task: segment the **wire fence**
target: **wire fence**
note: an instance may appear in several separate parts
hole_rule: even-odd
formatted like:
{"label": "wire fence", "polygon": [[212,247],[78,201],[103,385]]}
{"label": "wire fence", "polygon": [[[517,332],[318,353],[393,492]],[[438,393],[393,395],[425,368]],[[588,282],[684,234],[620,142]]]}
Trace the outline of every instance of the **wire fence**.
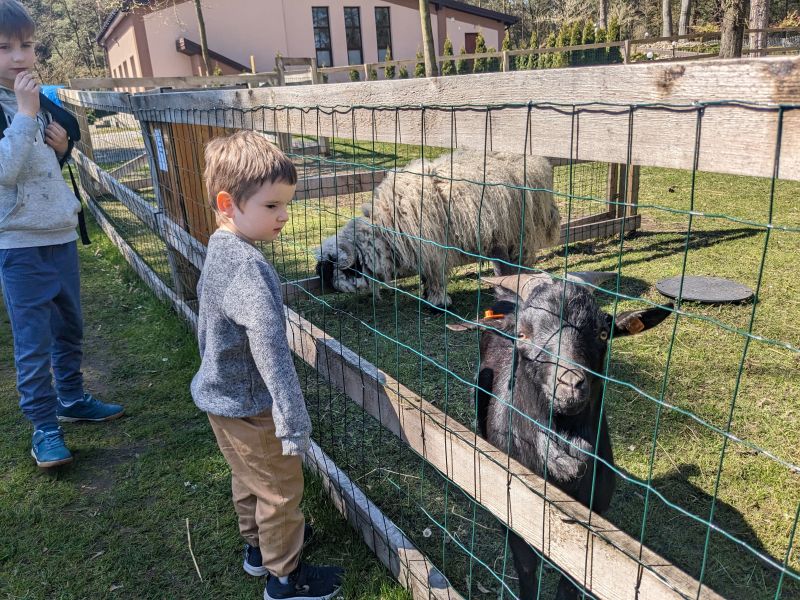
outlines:
{"label": "wire fence", "polygon": [[[95,214],[148,284],[191,322],[196,311],[195,285],[214,223],[201,179],[204,142],[237,128],[261,131],[292,156],[300,178],[289,224],[280,238],[262,249],[284,280],[289,337],[314,425],[314,441],[338,467],[332,488],[363,490],[378,512],[356,521],[366,539],[383,540],[397,563],[404,543],[426,566],[394,569],[418,597],[553,598],[566,575],[566,597],[629,598],[795,598],[800,594],[797,528],[800,515],[800,317],[797,258],[800,245],[799,105],[794,91],[771,97],[782,59],[768,59],[775,68],[761,74],[728,65],[692,64],[681,73],[687,88],[676,91],[661,71],[641,66],[615,97],[600,97],[604,68],[556,73],[553,80],[506,88],[502,74],[470,78],[463,90],[436,89],[414,82],[161,94],[66,92],[62,97],[81,122],[84,136],[76,159]],[[702,304],[679,297],[664,323],[637,337],[613,339],[599,368],[597,406],[610,435],[614,456],[566,435],[555,397],[547,398],[544,417],[526,413],[516,390],[485,389],[478,381],[481,331],[454,333],[446,325],[470,326],[493,305],[491,252],[429,234],[432,188],[448,196],[459,182],[489,203],[494,189],[524,204],[551,192],[560,213],[561,237],[528,265],[517,255],[502,259],[513,273],[550,273],[558,280],[573,272],[609,272],[610,281],[592,286],[598,306],[610,314],[667,307],[654,284],[671,276],[710,275],[733,279],[753,289],[755,300],[737,304]],[[515,441],[527,432],[545,432],[544,455],[563,451],[590,457],[590,496],[603,468],[612,472],[617,485],[608,510],[592,511],[549,470],[526,462]],[[354,216],[366,224],[361,263],[350,264],[348,276],[367,282],[360,292],[322,290],[316,251],[326,240],[341,249]],[[442,268],[450,304],[434,311],[421,261],[409,272],[399,268],[395,246],[409,240],[424,250],[453,257],[454,269]],[[372,218],[385,200],[377,190],[395,186],[404,173],[419,184],[412,192],[393,189],[391,211],[416,211],[419,229],[388,228]],[[477,390],[514,414],[499,444],[483,440]],[[447,224],[461,219],[479,235],[482,227],[510,227],[521,237],[525,220],[488,221],[487,212],[472,214],[463,198],[448,204]],[[490,177],[486,163],[497,152],[514,153],[525,176],[520,184]],[[536,154],[550,157],[553,175],[543,190],[527,177]],[[531,572],[519,573],[517,535],[541,558]],[[453,177],[464,148],[482,156],[484,167]],[[551,361],[568,361],[566,324],[559,322]],[[440,159],[452,175],[437,178],[425,169]],[[388,522],[402,530],[407,542],[392,546]],[[559,97],[563,89],[581,89],[571,101]],[[746,99],[727,95],[731,89],[752,90]],[[378,238],[390,249],[381,264]],[[506,334],[491,323],[482,329]]]}

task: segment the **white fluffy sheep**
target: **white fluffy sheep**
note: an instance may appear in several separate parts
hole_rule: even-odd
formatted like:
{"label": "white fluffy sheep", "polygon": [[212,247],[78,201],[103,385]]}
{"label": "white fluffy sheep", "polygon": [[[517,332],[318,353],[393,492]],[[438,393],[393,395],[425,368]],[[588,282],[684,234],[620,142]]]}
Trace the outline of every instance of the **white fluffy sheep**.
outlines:
{"label": "white fluffy sheep", "polygon": [[[514,264],[533,265],[538,250],[557,243],[560,231],[560,216],[552,196],[553,168],[546,158],[460,150],[433,160],[415,161],[407,165],[403,172],[389,173],[375,190],[374,201],[362,207],[364,216],[352,219],[334,235],[324,240],[317,252],[317,272],[324,286],[343,292],[351,292],[370,287],[376,281],[387,282],[397,277],[419,274],[423,287],[423,297],[439,309],[451,303],[446,291],[447,276],[452,268],[476,261],[479,255]],[[497,275],[511,272],[510,265],[494,260]]]}

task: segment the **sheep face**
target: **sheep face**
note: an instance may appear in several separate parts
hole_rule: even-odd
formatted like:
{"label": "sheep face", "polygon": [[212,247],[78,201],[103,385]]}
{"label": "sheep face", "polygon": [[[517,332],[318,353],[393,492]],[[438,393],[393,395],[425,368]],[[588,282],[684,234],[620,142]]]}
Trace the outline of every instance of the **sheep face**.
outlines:
{"label": "sheep face", "polygon": [[570,284],[565,296],[563,284],[544,285],[528,299],[519,315],[517,330],[518,340],[517,351],[522,362],[520,366],[533,380],[537,388],[550,400],[555,414],[572,415],[582,412],[591,404],[592,400],[600,397],[603,380],[592,373],[602,372],[607,350],[607,342],[612,324],[610,316],[600,311],[593,296],[584,289]]}
{"label": "sheep face", "polygon": [[359,246],[362,226],[358,219],[354,219],[349,222],[335,235],[324,240],[321,246],[315,253],[317,261],[316,272],[321,282],[323,290],[332,290],[349,293],[365,290],[371,286],[368,276],[372,270],[364,262],[364,254]]}

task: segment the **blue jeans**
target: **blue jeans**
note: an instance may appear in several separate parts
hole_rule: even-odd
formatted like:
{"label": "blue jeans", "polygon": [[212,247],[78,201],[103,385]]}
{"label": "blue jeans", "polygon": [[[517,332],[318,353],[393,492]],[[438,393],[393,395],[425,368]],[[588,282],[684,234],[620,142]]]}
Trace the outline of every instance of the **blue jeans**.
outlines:
{"label": "blue jeans", "polygon": [[[11,321],[20,405],[23,413],[38,430],[43,424],[56,424],[57,396],[69,401],[83,397],[83,379],[81,371],[83,326],[80,301],[79,265],[76,242],[58,245],[0,250],[0,281],[7,310]],[[52,380],[51,369],[55,379],[55,391]]]}

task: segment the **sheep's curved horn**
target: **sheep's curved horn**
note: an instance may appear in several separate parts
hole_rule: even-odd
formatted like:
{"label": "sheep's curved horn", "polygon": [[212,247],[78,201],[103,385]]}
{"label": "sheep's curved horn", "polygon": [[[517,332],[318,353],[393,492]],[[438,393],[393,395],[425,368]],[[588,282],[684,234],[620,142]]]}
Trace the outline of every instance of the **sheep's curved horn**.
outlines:
{"label": "sheep's curved horn", "polygon": [[535,274],[524,274],[504,276],[497,276],[483,277],[482,280],[495,287],[500,287],[510,291],[517,295],[524,300],[528,298],[535,288],[540,285],[553,282],[551,276],[545,273],[537,273]]}
{"label": "sheep's curved horn", "polygon": [[[571,272],[567,274],[567,279],[579,283],[587,283],[597,287],[604,282],[616,277],[616,272],[584,271],[580,271],[578,272]],[[592,287],[592,292],[596,291]]]}

